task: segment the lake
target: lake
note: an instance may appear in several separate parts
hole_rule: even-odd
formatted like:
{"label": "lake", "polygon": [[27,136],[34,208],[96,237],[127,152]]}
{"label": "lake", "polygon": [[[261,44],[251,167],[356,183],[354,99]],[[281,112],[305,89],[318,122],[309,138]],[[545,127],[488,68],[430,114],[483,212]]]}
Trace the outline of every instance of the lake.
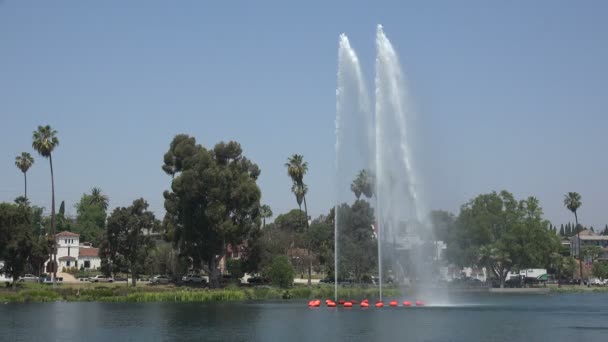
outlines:
{"label": "lake", "polygon": [[358,307],[350,309],[307,308],[305,301],[229,303],[46,303],[0,304],[0,341],[7,341],[210,341],[485,341],[608,341],[608,293],[587,294],[504,295],[490,294],[465,295],[452,300],[456,304],[415,308],[377,308],[362,309]]}

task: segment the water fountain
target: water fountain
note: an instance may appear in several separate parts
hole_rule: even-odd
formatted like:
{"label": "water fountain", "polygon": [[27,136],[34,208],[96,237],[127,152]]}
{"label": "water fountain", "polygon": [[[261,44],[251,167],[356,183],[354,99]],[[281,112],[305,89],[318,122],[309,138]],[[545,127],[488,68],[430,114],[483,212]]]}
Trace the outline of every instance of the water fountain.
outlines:
{"label": "water fountain", "polygon": [[[426,210],[420,197],[418,180],[415,170],[412,151],[411,126],[412,112],[404,77],[397,54],[384,32],[382,26],[378,25],[376,39],[375,111],[370,110],[369,99],[358,58],[344,34],[340,36],[337,85],[336,126],[336,211],[341,202],[340,193],[349,186],[345,183],[355,165],[369,169],[375,177],[374,208],[377,225],[378,255],[378,280],[379,296],[382,300],[382,283],[385,279],[384,268],[392,270],[397,279],[403,282],[407,279],[427,283],[431,278],[432,268],[428,264],[433,257],[423,252],[425,243],[434,241],[431,228],[425,218]],[[340,222],[335,214],[335,294],[336,300],[338,289],[339,245]],[[345,126],[354,126],[355,121],[363,124],[348,130],[349,134],[358,134],[358,142],[364,141],[364,146],[344,142],[347,140]],[[358,157],[353,149],[360,153]]]}

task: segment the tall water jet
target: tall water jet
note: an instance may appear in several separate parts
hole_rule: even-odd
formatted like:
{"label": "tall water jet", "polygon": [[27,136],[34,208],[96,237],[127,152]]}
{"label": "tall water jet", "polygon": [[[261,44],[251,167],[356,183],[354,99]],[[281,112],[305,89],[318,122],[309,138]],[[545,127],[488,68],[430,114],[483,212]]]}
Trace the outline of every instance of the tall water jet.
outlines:
{"label": "tall water jet", "polygon": [[[420,197],[419,183],[414,166],[412,130],[412,111],[402,70],[395,50],[379,25],[377,29],[376,42],[375,111],[370,110],[369,98],[359,61],[346,36],[342,33],[339,45],[336,101],[336,131],[335,157],[336,193],[334,212],[334,279],[335,283],[334,296],[338,300],[338,285],[341,272],[346,276],[353,276],[352,272],[345,272],[341,264],[345,254],[340,245],[347,237],[341,228],[354,228],[356,224],[342,222],[342,215],[357,206],[359,210],[372,210],[377,229],[378,287],[380,300],[384,281],[391,278],[404,285],[413,280],[417,284],[429,284],[435,263],[436,247],[425,248],[437,242],[432,235],[432,230],[426,219],[426,210]],[[359,183],[353,182],[354,190],[349,183],[359,170],[368,170],[374,179],[372,189],[365,194],[367,198],[375,198],[374,209],[366,202],[355,201],[352,207],[343,204],[351,201],[353,191],[358,200],[361,193]],[[373,250],[368,246],[360,250]],[[431,258],[427,251],[435,253]]]}
{"label": "tall water jet", "polygon": [[[336,137],[335,150],[335,177],[336,195],[334,209],[334,278],[335,283],[334,296],[337,301],[338,297],[339,267],[339,246],[340,226],[338,210],[340,205],[345,200],[347,196],[351,196],[349,184],[355,170],[366,169],[370,168],[373,154],[373,121],[369,98],[359,60],[346,35],[342,33],[339,38],[336,107],[335,132]],[[343,144],[353,147],[346,150],[342,149]]]}
{"label": "tall water jet", "polygon": [[[408,127],[413,113],[407,97],[407,90],[398,57],[392,45],[384,33],[382,25],[378,25],[376,39],[377,56],[376,61],[375,96],[375,162],[376,184],[376,212],[378,223],[378,242],[379,284],[381,296],[384,268],[383,261],[390,261],[389,265],[394,277],[405,282],[413,279],[424,280],[429,279],[430,271],[424,265],[427,261],[418,253],[425,241],[433,240],[430,227],[425,222],[425,209],[420,198],[418,181],[414,170],[410,127]],[[382,250],[389,250],[389,255],[383,255]]]}

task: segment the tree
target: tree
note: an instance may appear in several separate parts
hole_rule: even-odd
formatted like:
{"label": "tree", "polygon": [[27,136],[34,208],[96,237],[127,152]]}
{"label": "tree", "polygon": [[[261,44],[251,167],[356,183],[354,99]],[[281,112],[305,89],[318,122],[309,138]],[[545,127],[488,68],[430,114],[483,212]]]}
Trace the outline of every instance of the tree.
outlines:
{"label": "tree", "polygon": [[558,287],[562,286],[561,285],[561,280],[565,278],[570,278],[573,274],[576,267],[576,261],[573,257],[569,256],[564,256],[557,252],[553,252],[550,256],[551,260],[551,268],[554,270],[558,280]]}
{"label": "tree", "polygon": [[26,152],[22,152],[21,155],[16,157],[15,161],[15,165],[20,169],[24,176],[24,183],[25,187],[24,192],[24,196],[27,200],[27,172],[32,165],[33,165],[34,161],[33,157],[28,153]]}
{"label": "tree", "polygon": [[[564,198],[564,204],[568,210],[569,210],[574,214],[575,218],[575,227],[579,228],[578,227],[578,222],[577,211],[582,204],[581,199],[581,195],[576,192],[568,192]],[[578,249],[577,254],[579,261],[579,273],[581,284],[583,280],[582,269],[582,258],[580,254],[581,253],[580,246],[581,248],[580,237],[580,231],[581,230],[577,229],[577,243]]]}
{"label": "tree", "polygon": [[[38,126],[37,130],[33,132],[33,139],[32,146],[43,158],[49,158],[51,177],[51,188],[52,192],[51,211],[51,236],[55,237],[55,202],[54,179],[52,157],[52,153],[59,144],[59,141],[57,137],[57,131],[52,129],[49,125],[44,126]],[[53,239],[52,254],[52,260],[50,261],[53,278],[53,286],[56,286],[57,263],[56,258],[57,250]]]}
{"label": "tree", "polygon": [[454,263],[463,266],[475,264],[489,267],[502,286],[509,271],[515,268],[523,268],[544,266],[549,267],[551,263],[549,256],[554,252],[559,252],[560,244],[558,237],[547,230],[548,222],[542,218],[542,210],[537,199],[532,196],[518,202],[507,190],[499,193],[494,192],[478,196],[462,207],[455,228],[449,237],[447,254],[449,259]]}
{"label": "tree", "polygon": [[245,272],[244,273],[244,268],[243,261],[239,259],[228,259],[226,267],[228,272],[232,278],[234,282],[239,282],[239,279],[243,277]]}
{"label": "tree", "polygon": [[77,213],[75,226],[71,228],[77,233],[80,234],[81,241],[85,241],[92,242],[95,246],[101,242],[105,230],[107,213],[106,210],[108,201],[106,196],[102,194],[97,188],[93,188],[91,194],[83,194],[75,207]]}
{"label": "tree", "polygon": [[306,233],[307,237],[306,238],[312,254],[314,258],[318,263],[319,266],[324,266],[327,272],[332,271],[334,266],[334,226],[328,221],[326,217],[319,217],[313,221]]}
{"label": "tree", "polygon": [[592,263],[598,259],[599,257],[603,252],[603,251],[602,247],[598,246],[584,246],[582,250],[582,254],[584,257],[589,259]]}
{"label": "tree", "polygon": [[266,218],[269,218],[273,216],[273,213],[271,207],[265,204],[260,207],[260,215],[263,221],[263,227],[267,226],[266,225]]}
{"label": "tree", "polygon": [[607,279],[608,277],[608,262],[602,261],[598,261],[593,264],[592,268],[592,272],[594,276],[599,278],[602,279]]}
{"label": "tree", "polygon": [[196,148],[195,139],[185,134],[180,134],[175,136],[170,145],[169,151],[164,156],[164,163],[162,166],[163,171],[174,178],[176,174],[182,171],[184,162],[185,159],[196,153],[195,150]]}
{"label": "tree", "polygon": [[0,203],[0,257],[4,262],[4,266],[2,272],[10,276],[13,280],[13,289],[18,279],[24,272],[27,262],[32,250],[32,238],[30,220],[31,217],[28,206],[4,203]]}
{"label": "tree", "polygon": [[374,190],[373,178],[368,170],[362,169],[358,174],[354,181],[351,184],[351,190],[355,194],[357,201],[363,193],[364,197],[371,198],[373,195],[373,188]]}
{"label": "tree", "polygon": [[102,193],[100,188],[96,187],[95,187],[91,189],[91,194],[89,198],[90,204],[93,205],[99,206],[101,208],[105,211],[107,210],[109,203],[109,201],[108,196]]}
{"label": "tree", "polygon": [[303,200],[308,191],[308,188],[306,184],[300,185],[296,184],[298,183],[293,183],[292,186],[291,190],[295,197],[300,211],[303,214],[299,217],[301,222],[305,221],[301,218],[305,218],[306,214],[305,212],[301,210],[301,206],[303,202]]}
{"label": "tree", "polygon": [[361,282],[364,276],[369,276],[376,265],[377,259],[377,242],[374,236],[372,225],[375,221],[373,210],[367,201],[363,200],[356,200],[351,207],[345,204],[338,206],[337,212],[340,232],[339,233],[340,241],[338,277],[343,278],[354,278],[356,282]]}
{"label": "tree", "polygon": [[177,278],[179,279],[188,272],[188,261],[185,257],[181,257],[178,251],[172,247],[171,243],[162,241],[157,241],[152,249],[148,253],[145,264],[145,268],[144,270],[146,274],[165,274],[172,278]]}
{"label": "tree", "polygon": [[286,256],[277,256],[273,261],[269,268],[265,272],[266,274],[273,284],[282,288],[287,288],[292,286],[294,277],[294,272],[293,268]]}
{"label": "tree", "polygon": [[136,286],[137,275],[140,274],[144,267],[147,254],[152,246],[152,242],[148,233],[157,230],[158,224],[152,212],[148,211],[148,203],[142,198],[134,201],[132,205],[128,207],[121,207],[114,210],[108,219],[107,228],[104,240],[102,256],[105,260],[104,264],[109,264],[111,259],[119,254],[122,258],[123,266],[130,270],[132,281],[132,285]]}
{"label": "tree", "polygon": [[184,135],[178,135],[170,145],[170,152],[176,157],[164,166],[175,166],[175,172],[170,191],[164,191],[167,226],[172,227],[173,240],[181,255],[190,257],[195,265],[206,263],[210,272],[210,287],[219,287],[218,261],[226,254],[226,245],[238,246],[258,232],[260,225],[260,200],[261,194],[256,182],[260,172],[258,166],[243,156],[240,144],[235,142],[219,143],[209,150],[197,144],[194,139]]}
{"label": "tree", "polygon": [[456,219],[455,215],[447,211],[441,210],[433,210],[430,214],[430,222],[431,222],[435,238],[442,241],[447,241],[452,230],[453,230],[456,223]]}
{"label": "tree", "polygon": [[564,229],[563,223],[560,228],[559,234],[562,238],[565,234]]}
{"label": "tree", "polygon": [[[293,154],[288,160],[286,164],[287,172],[293,183],[292,191],[296,197],[299,207],[303,199],[306,221],[305,219],[306,228],[309,228],[306,195],[308,189],[303,180],[304,176],[308,170],[308,165],[303,156],[298,154]],[[312,264],[309,264],[308,271],[308,285],[311,286],[312,268]]]}

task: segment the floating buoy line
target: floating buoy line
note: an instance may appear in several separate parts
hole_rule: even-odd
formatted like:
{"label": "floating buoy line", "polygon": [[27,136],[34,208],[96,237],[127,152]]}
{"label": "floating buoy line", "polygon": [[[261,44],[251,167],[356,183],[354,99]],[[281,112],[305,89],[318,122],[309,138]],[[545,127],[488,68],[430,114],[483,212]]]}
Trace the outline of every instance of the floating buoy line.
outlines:
{"label": "floating buoy line", "polygon": [[[368,308],[370,305],[368,299],[364,299],[360,302],[353,300],[346,300],[342,299],[336,302],[330,299],[326,299],[325,302],[326,306],[330,308],[335,308],[341,306],[345,308],[351,308],[357,304],[362,308]],[[316,308],[321,306],[321,301],[315,299],[308,302],[308,307]],[[393,307],[400,307],[398,300],[392,300],[388,302],[388,306]],[[413,304],[417,307],[421,307],[426,306],[424,302],[420,300],[416,300]],[[385,306],[384,302],[379,300],[373,305],[379,309]],[[401,307],[411,307],[413,303],[407,300],[402,303]]]}

